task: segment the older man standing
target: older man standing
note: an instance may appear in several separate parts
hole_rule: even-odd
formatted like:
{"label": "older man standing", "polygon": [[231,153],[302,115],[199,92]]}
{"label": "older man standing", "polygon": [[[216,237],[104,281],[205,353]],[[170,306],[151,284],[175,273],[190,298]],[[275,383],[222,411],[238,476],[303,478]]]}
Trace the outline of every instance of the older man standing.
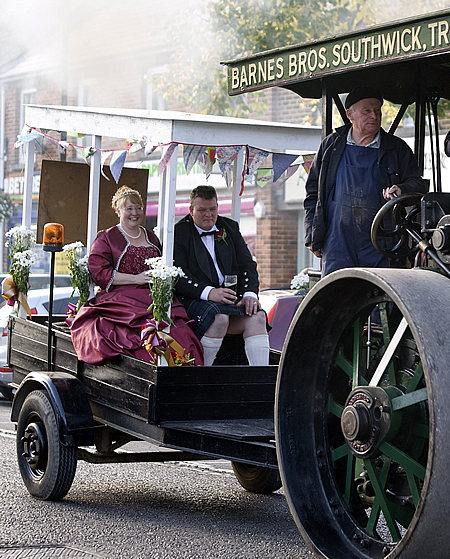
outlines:
{"label": "older man standing", "polygon": [[428,190],[427,182],[421,178],[416,160],[411,150],[403,140],[384,131],[381,127],[383,97],[378,90],[370,86],[355,87],[348,95],[345,102],[346,114],[351,122],[339,128],[323,140],[311,167],[306,185],[305,212],[305,245],[318,257],[322,257],[322,277],[338,269],[355,266],[374,267],[388,267],[390,262],[373,247],[370,235],[371,224],[375,215],[385,201],[408,192],[424,192]]}
{"label": "older man standing", "polygon": [[[258,292],[259,284],[256,264],[253,259],[235,221],[218,215],[218,201],[215,189],[208,185],[201,185],[192,190],[190,198],[190,213],[175,226],[175,236],[174,257],[175,265],[182,268],[187,277],[179,279],[176,285],[176,294],[187,310],[188,316],[196,321],[196,332],[203,346],[205,366],[212,364],[226,334],[243,334],[246,354],[250,365],[267,365],[269,361],[269,342],[266,327],[266,316],[258,300]],[[224,275],[237,275],[237,292],[224,286]]]}

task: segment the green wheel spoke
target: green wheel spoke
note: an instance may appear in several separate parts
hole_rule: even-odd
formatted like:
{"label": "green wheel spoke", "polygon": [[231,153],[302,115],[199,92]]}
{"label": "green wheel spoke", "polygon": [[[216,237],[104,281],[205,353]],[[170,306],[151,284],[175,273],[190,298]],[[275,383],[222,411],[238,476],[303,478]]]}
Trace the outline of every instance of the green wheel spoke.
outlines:
{"label": "green wheel spoke", "polygon": [[391,400],[393,412],[403,409],[421,402],[428,400],[427,388],[422,388],[422,389],[407,393],[401,396],[396,397]]}
{"label": "green wheel spoke", "polygon": [[407,477],[410,489],[411,489],[411,493],[415,507],[417,507],[420,499],[421,489],[420,484],[416,477],[409,472],[407,472]]}
{"label": "green wheel spoke", "polygon": [[348,451],[346,474],[346,479],[344,495],[344,500],[348,503],[350,503],[352,495],[354,489],[355,469],[355,457]]}
{"label": "green wheel spoke", "polygon": [[339,447],[334,449],[333,447],[331,450],[331,457],[333,464],[344,457],[349,454],[351,454],[350,450],[347,444],[345,443]]}
{"label": "green wheel spoke", "polygon": [[353,367],[351,362],[344,356],[342,347],[340,347],[337,356],[336,355],[335,365],[341,368],[342,371],[350,377],[348,378],[352,378],[353,372]]}
{"label": "green wheel spoke", "polygon": [[385,460],[380,477],[377,476],[373,462],[370,460],[366,460],[365,465],[370,478],[375,495],[375,500],[372,509],[367,528],[368,532],[374,534],[375,532],[376,526],[380,512],[382,512],[391,535],[394,541],[399,541],[401,537],[398,526],[396,522],[393,509],[387,498],[384,487],[385,485],[389,469],[389,462]]}
{"label": "green wheel spoke", "polygon": [[409,456],[404,452],[388,442],[385,441],[380,444],[379,449],[383,453],[394,461],[398,463],[407,473],[409,472],[423,481],[425,477],[426,467],[422,466],[419,462]]}
{"label": "green wheel spoke", "polygon": [[419,384],[423,378],[423,367],[422,362],[419,362],[414,373],[413,377],[408,384],[407,389],[407,393],[412,392],[416,390]]}
{"label": "green wheel spoke", "polygon": [[340,419],[342,415],[344,407],[338,403],[333,399],[332,395],[329,395],[328,402],[328,412],[334,415]]}
{"label": "green wheel spoke", "polygon": [[363,362],[362,357],[362,347],[361,324],[361,319],[362,318],[358,317],[353,324],[353,360],[352,383],[353,388],[360,385],[360,377],[364,377],[361,373],[361,367]]}
{"label": "green wheel spoke", "polygon": [[[396,326],[392,324],[388,314],[388,307],[386,303],[384,303],[379,305],[379,309],[382,326],[383,334],[384,347],[387,348],[391,342],[392,334],[396,330]],[[396,384],[396,373],[394,361],[391,360],[387,363],[386,370],[390,384]]]}

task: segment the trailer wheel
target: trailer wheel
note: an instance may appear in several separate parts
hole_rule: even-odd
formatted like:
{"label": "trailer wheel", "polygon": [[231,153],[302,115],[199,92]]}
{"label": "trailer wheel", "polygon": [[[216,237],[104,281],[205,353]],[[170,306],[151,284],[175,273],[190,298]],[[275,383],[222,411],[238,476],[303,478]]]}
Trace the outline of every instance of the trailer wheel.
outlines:
{"label": "trailer wheel", "polygon": [[282,484],[278,469],[268,468],[260,466],[256,466],[239,462],[231,461],[233,471],[237,479],[243,488],[250,492],[262,494],[266,494],[274,492],[281,488]]}
{"label": "trailer wheel", "polygon": [[18,464],[25,486],[31,495],[43,500],[59,500],[65,496],[70,488],[75,474],[77,462],[77,447],[62,444],[59,437],[58,421],[46,391],[37,390],[30,393],[26,398],[21,408],[18,419],[16,441]]}
{"label": "trailer wheel", "polygon": [[447,558],[450,541],[447,523],[450,507],[448,496],[450,447],[449,440],[450,414],[449,398],[450,374],[450,346],[448,342],[450,298],[449,279],[431,270],[355,269],[337,271],[321,280],[303,301],[288,333],[281,361],[277,383],[275,419],[278,459],[283,484],[292,514],[308,545],[321,557],[329,559],[395,559]]}

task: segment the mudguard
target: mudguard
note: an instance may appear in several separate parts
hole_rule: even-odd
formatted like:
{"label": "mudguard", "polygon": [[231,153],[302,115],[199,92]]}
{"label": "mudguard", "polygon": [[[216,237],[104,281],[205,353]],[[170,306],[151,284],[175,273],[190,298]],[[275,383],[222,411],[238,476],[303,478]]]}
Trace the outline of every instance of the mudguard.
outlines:
{"label": "mudguard", "polygon": [[31,372],[24,379],[17,390],[12,404],[11,421],[17,423],[20,410],[28,394],[35,390],[45,390],[49,397],[59,424],[60,439],[63,444],[86,446],[93,445],[93,429],[94,423],[91,409],[82,385],[79,379],[68,373],[60,372]]}

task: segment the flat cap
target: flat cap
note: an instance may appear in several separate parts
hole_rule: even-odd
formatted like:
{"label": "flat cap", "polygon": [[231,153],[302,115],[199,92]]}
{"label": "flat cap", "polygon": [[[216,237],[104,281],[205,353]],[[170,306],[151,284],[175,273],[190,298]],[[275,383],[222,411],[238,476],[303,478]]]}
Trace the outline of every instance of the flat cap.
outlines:
{"label": "flat cap", "polygon": [[370,98],[375,98],[380,100],[381,104],[383,104],[384,100],[382,95],[380,91],[372,86],[359,86],[354,88],[351,92],[349,92],[345,101],[345,109],[349,109],[352,105],[363,99]]}

